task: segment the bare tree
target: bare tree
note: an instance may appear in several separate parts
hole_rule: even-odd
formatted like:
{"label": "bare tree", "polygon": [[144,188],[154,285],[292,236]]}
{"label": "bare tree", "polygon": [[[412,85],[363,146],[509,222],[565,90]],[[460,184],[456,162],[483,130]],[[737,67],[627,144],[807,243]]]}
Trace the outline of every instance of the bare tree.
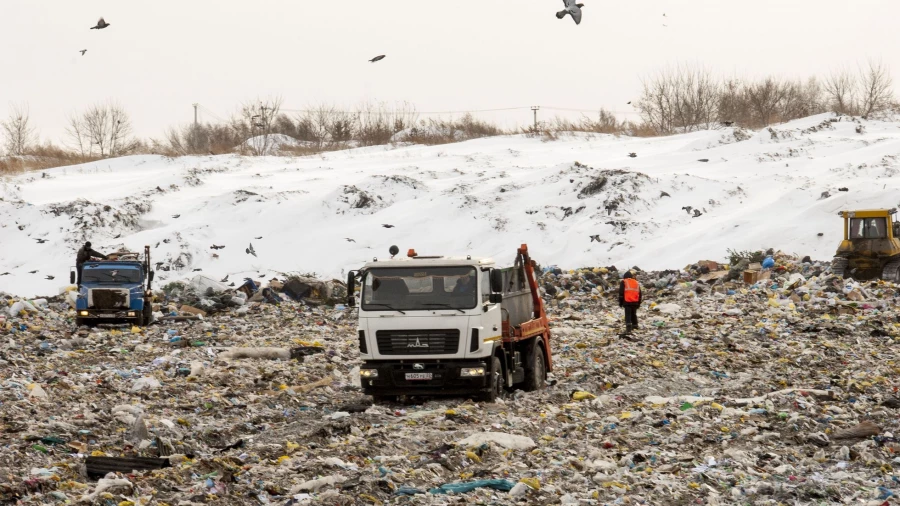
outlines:
{"label": "bare tree", "polygon": [[852,115],[857,113],[858,109],[856,93],[857,84],[856,79],[848,70],[842,69],[831,74],[826,81],[824,88],[833,112]]}
{"label": "bare tree", "polygon": [[271,137],[275,132],[276,121],[279,116],[283,100],[279,95],[262,100],[258,99],[241,105],[240,120],[249,126],[250,135],[248,145],[254,155],[268,155],[271,148]]}
{"label": "bare tree", "polygon": [[788,86],[774,78],[770,77],[762,81],[753,83],[747,87],[747,95],[753,117],[759,126],[768,126],[779,119],[777,113],[783,105],[788,93]]}
{"label": "bare tree", "polygon": [[83,118],[75,114],[71,114],[67,118],[66,132],[70,146],[79,152],[82,159],[92,155],[93,146],[87,133]]}
{"label": "bare tree", "polygon": [[889,107],[893,100],[893,93],[892,89],[893,83],[892,77],[890,73],[890,69],[881,62],[877,62],[869,61],[867,69],[861,69],[859,83],[861,88],[859,97],[860,103],[860,113],[862,117],[867,119],[872,113],[883,110]]}
{"label": "bare tree", "polygon": [[721,91],[721,87],[708,70],[701,68],[693,68],[686,66],[680,66],[673,69],[667,69],[651,79],[643,81],[643,92],[637,106],[643,120],[648,123],[661,134],[692,131],[711,128],[717,119]]}
{"label": "bare tree", "polygon": [[133,151],[138,145],[137,141],[132,137],[132,128],[129,116],[119,103],[111,102],[99,103],[88,108],[84,113],[71,115],[68,119],[68,124],[66,130],[71,145],[81,153],[82,157],[92,156],[96,153],[99,157],[120,156]]}
{"label": "bare tree", "polygon": [[8,155],[20,156],[25,155],[29,149],[30,145],[34,143],[34,130],[30,123],[29,109],[27,104],[11,104],[8,119],[0,123],[2,129]]}

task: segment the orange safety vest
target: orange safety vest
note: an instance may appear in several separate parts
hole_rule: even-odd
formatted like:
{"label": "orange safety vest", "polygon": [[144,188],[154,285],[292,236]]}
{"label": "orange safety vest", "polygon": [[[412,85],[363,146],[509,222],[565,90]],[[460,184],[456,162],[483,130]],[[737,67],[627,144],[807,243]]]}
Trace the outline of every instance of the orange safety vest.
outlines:
{"label": "orange safety vest", "polygon": [[632,278],[623,278],[624,286],[624,301],[627,303],[635,303],[639,302],[640,298],[640,289],[638,281]]}

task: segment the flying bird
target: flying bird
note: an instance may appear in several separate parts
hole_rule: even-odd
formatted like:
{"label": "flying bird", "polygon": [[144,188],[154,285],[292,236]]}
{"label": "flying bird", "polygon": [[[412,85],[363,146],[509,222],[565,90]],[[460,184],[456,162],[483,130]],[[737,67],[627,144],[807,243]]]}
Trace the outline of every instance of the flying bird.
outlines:
{"label": "flying bird", "polygon": [[223,245],[221,246],[213,244],[210,248],[211,249],[218,250],[223,249],[226,247]]}
{"label": "flying bird", "polygon": [[255,240],[260,240],[264,238],[261,236],[257,237],[255,237]]}
{"label": "flying bird", "polygon": [[627,155],[632,158],[638,157],[636,156],[638,155],[634,152],[632,152]]}
{"label": "flying bird", "polygon": [[35,271],[30,271],[29,274],[34,274],[38,272],[38,270],[33,270]]}
{"label": "flying bird", "polygon": [[202,271],[202,268],[197,268],[193,269],[193,273],[194,272]]}
{"label": "flying bird", "polygon": [[37,238],[36,240],[38,244],[42,244],[48,242],[46,239]]}
{"label": "flying bird", "polygon": [[385,55],[379,55],[368,61],[373,63],[381,60],[385,58],[387,56]]}
{"label": "flying bird", "polygon": [[394,225],[386,224],[381,225],[385,228],[389,228],[388,229],[396,227]]}
{"label": "flying bird", "polygon": [[179,218],[180,216],[180,214],[175,214],[177,215],[173,215],[172,218],[175,219]]}
{"label": "flying bird", "polygon": [[576,25],[580,24],[582,16],[581,8],[585,5],[581,3],[576,3],[576,0],[563,0],[564,5],[565,9],[556,13],[556,17],[561,20],[567,14],[571,15],[576,24]]}
{"label": "flying bird", "polygon": [[257,257],[256,253],[253,247],[252,243],[250,243],[249,248],[245,249],[247,254],[251,254],[255,257]]}
{"label": "flying bird", "polygon": [[1,274],[0,275],[1,276],[6,276],[12,274],[9,272],[5,272]]}
{"label": "flying bird", "polygon": [[82,55],[83,57],[84,55],[87,51],[87,49],[84,49],[79,51]]}
{"label": "flying bird", "polygon": [[591,242],[598,241],[596,242],[601,242],[599,235],[599,234],[595,235],[591,235],[590,238]]}
{"label": "flying bird", "polygon": [[344,239],[348,242],[352,242],[355,243],[356,241],[354,239],[350,238],[346,238]]}
{"label": "flying bird", "polygon": [[46,280],[51,280],[55,279],[55,277],[51,275],[47,275]]}
{"label": "flying bird", "polygon": [[628,104],[626,105],[631,105],[632,102],[630,101],[626,103]]}
{"label": "flying bird", "polygon": [[93,29],[103,29],[111,25],[105,21],[104,18],[101,17],[98,21],[96,26],[90,28]]}

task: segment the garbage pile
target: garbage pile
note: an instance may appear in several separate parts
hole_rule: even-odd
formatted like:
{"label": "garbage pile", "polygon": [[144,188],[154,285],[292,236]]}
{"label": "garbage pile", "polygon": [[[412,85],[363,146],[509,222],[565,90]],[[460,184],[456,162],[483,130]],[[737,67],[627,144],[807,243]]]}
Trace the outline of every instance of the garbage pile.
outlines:
{"label": "garbage pile", "polygon": [[[76,503],[121,505],[264,504],[292,505],[423,504],[893,504],[900,488],[897,385],[898,285],[877,281],[863,283],[831,276],[829,264],[772,251],[761,258],[736,259],[728,265],[707,261],[664,272],[635,271],[645,293],[638,331],[626,336],[615,294],[625,268],[542,269],[540,283],[553,322],[553,367],[547,388],[538,392],[515,391],[493,404],[461,398],[409,399],[401,403],[376,405],[360,394],[355,311],[343,306],[340,284],[331,281],[308,289],[288,282],[258,284],[246,300],[231,286],[230,303],[189,319],[165,320],[170,306],[192,302],[202,311],[209,286],[157,294],[158,321],[145,329],[116,327],[76,328],[64,298],[49,298],[33,310],[0,311],[0,440],[0,501],[24,504]],[[21,301],[0,295],[6,309]]]}

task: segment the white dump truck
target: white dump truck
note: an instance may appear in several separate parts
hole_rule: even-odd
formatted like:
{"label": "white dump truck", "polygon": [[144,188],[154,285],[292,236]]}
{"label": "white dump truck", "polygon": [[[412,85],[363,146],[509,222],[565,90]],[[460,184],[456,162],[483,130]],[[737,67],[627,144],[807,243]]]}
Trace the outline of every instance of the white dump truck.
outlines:
{"label": "white dump truck", "polygon": [[519,385],[528,391],[544,387],[547,372],[552,370],[551,332],[527,245],[523,245],[517,251],[513,267],[498,268],[491,258],[420,256],[411,248],[405,258],[396,258],[400,250],[395,246],[390,247],[391,259],[374,259],[358,271],[351,271],[348,276],[348,306],[357,306],[356,287],[359,282],[359,319],[358,332],[360,352],[364,361],[360,373],[363,391],[378,401],[392,400],[399,396],[430,396],[439,395],[472,396],[492,402],[506,389]]}

